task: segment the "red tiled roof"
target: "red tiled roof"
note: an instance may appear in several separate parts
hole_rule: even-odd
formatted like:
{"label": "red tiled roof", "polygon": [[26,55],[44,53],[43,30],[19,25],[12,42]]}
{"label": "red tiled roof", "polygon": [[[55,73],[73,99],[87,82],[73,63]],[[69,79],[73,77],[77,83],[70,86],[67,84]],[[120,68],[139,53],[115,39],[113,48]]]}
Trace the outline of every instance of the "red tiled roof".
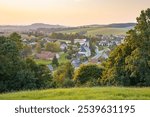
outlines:
{"label": "red tiled roof", "polygon": [[41,53],[37,54],[36,53],[36,58],[41,59],[49,60],[53,58],[55,55],[56,57],[56,53],[54,53],[47,51],[42,51]]}

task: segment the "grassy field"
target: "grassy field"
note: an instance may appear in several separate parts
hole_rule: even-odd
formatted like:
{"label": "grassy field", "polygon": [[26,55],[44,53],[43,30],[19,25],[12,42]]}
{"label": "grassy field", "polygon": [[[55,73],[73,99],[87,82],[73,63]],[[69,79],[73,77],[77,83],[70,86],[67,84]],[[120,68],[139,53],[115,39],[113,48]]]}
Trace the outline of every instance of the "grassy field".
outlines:
{"label": "grassy field", "polygon": [[67,54],[65,53],[61,53],[60,56],[61,57],[57,60],[59,60],[59,64],[65,63],[69,61],[66,57]]}
{"label": "grassy field", "polygon": [[41,65],[46,65],[51,64],[51,61],[49,60],[44,60],[38,59],[34,59],[35,63]]}
{"label": "grassy field", "polygon": [[89,36],[94,36],[98,34],[108,35],[112,35],[110,34],[115,35],[122,35],[126,34],[126,32],[130,29],[124,28],[99,28],[95,29],[86,31],[88,32],[84,35]]}
{"label": "grassy field", "polygon": [[85,35],[88,36],[94,36],[98,34],[109,35],[113,34],[114,35],[119,35],[126,34],[126,32],[130,29],[132,28],[128,27],[130,28],[117,28],[103,27],[91,27],[89,28],[82,28],[69,30],[63,31],[58,31],[61,33],[78,33],[84,31],[86,31]]}
{"label": "grassy field", "polygon": [[77,88],[59,89],[52,89],[44,90],[26,91],[12,93],[0,94],[0,99],[3,100],[143,100],[150,100],[150,88],[133,88],[115,87],[96,87],[92,88]]}

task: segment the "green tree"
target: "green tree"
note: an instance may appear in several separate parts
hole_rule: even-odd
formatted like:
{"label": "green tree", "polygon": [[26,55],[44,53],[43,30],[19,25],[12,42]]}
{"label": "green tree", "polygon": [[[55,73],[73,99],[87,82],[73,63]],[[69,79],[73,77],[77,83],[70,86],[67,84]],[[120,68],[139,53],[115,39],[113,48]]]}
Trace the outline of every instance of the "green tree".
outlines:
{"label": "green tree", "polygon": [[92,41],[90,38],[89,42],[89,46],[91,47],[89,47],[91,51],[91,56],[94,56],[95,55],[95,51],[96,47],[94,46],[97,45],[93,42]]}
{"label": "green tree", "polygon": [[52,60],[52,65],[56,66],[57,68],[59,64],[57,57],[56,56],[56,54]]}
{"label": "green tree", "polygon": [[4,37],[0,37],[0,92],[14,91],[23,90],[33,89],[42,88],[47,88],[52,86],[52,78],[51,74],[46,66],[43,66],[37,65],[30,59],[25,59],[27,60],[22,59],[21,55],[20,54],[20,50],[18,47],[16,42],[11,39]]}
{"label": "green tree", "polygon": [[90,82],[94,84],[92,85],[97,85],[99,81],[100,77],[101,79],[102,70],[104,70],[100,67],[94,64],[90,64],[86,65],[81,65],[75,72],[74,79],[76,82],[77,83],[81,84],[82,85],[88,82]]}
{"label": "green tree", "polygon": [[21,36],[17,33],[15,32],[11,34],[10,35],[8,38],[15,42],[17,46],[20,50],[23,48],[23,43],[22,45]]}
{"label": "green tree", "polygon": [[35,48],[35,49],[37,53],[41,53],[41,45],[39,44],[37,44]]}
{"label": "green tree", "polygon": [[23,48],[21,55],[24,57],[27,57],[32,54],[32,47],[27,45],[24,45]]}
{"label": "green tree", "polygon": [[56,52],[60,52],[60,44],[55,42],[55,43],[50,42],[46,44],[45,49],[47,51]]}
{"label": "green tree", "polygon": [[124,43],[114,49],[114,51],[112,51],[109,58],[105,64],[104,62],[105,70],[103,73],[103,78],[102,82],[105,84],[110,85],[137,86],[150,86],[150,9],[145,10],[147,11],[142,11],[140,17],[137,18],[137,24],[134,29],[133,29],[128,32]]}
{"label": "green tree", "polygon": [[9,39],[5,37],[0,37],[0,71],[0,92],[11,91],[16,90],[20,90],[31,89],[35,88],[34,76],[31,71],[27,69],[25,62],[21,59],[19,50],[17,45],[16,42],[11,39]]}
{"label": "green tree", "polygon": [[68,62],[58,67],[56,71],[54,73],[54,81],[55,81],[57,86],[60,87],[70,87],[74,86],[73,80],[72,77],[73,79],[74,69],[70,62]]}
{"label": "green tree", "polygon": [[32,59],[28,58],[27,57],[26,62],[27,68],[33,73],[34,73],[35,82],[36,84],[36,88],[40,89],[47,88],[51,88],[53,85],[51,72],[49,71],[48,67],[47,67],[43,65],[37,65]]}

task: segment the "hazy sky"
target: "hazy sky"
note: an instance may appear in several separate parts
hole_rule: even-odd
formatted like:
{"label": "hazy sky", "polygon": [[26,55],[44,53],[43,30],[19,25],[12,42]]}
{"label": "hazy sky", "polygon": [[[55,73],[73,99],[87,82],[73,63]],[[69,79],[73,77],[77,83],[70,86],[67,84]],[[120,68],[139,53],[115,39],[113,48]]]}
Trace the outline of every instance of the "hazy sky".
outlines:
{"label": "hazy sky", "polygon": [[128,22],[135,22],[136,17],[139,16],[141,10],[147,9],[150,5],[150,0],[0,0],[0,25],[7,24],[18,24],[16,25],[24,24],[39,23],[60,24],[69,26],[73,26],[89,24],[107,24],[111,23]]}

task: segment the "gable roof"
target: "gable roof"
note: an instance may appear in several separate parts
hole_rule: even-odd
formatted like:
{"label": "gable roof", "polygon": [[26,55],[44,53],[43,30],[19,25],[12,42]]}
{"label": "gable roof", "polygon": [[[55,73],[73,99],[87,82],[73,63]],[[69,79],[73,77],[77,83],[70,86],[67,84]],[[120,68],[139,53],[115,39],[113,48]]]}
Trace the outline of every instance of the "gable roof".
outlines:
{"label": "gable roof", "polygon": [[84,46],[81,46],[80,51],[81,52],[87,52],[87,51]]}
{"label": "gable roof", "polygon": [[56,53],[54,53],[47,51],[42,51],[41,53],[37,54],[36,53],[36,58],[40,59],[44,59],[47,60],[52,59],[55,55],[56,57]]}
{"label": "gable roof", "polygon": [[50,64],[46,66],[48,67],[50,71],[53,71],[54,70],[52,65],[51,66]]}

